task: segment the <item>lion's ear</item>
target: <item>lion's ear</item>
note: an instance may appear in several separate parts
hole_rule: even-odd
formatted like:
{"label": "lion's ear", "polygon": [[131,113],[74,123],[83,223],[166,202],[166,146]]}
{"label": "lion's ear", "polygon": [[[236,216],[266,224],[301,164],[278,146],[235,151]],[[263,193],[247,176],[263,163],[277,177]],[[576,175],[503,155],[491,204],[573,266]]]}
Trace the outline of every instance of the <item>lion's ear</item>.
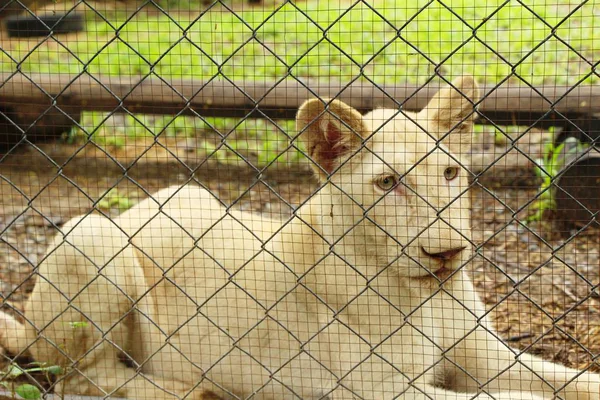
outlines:
{"label": "lion's ear", "polygon": [[477,84],[473,77],[465,76],[467,77],[460,77],[451,82],[451,85],[440,90],[420,113],[421,116],[428,120],[428,126],[431,134],[438,138],[443,138],[442,143],[448,146],[449,150],[458,155],[463,154],[469,151],[472,141],[472,133],[473,123],[477,114],[474,103],[480,99],[480,92]]}
{"label": "lion's ear", "polygon": [[348,155],[360,147],[364,137],[368,136],[368,132],[361,115],[357,110],[338,100],[331,101],[316,99],[311,99],[301,105],[296,118],[296,127],[299,134],[299,141],[304,144],[312,160],[317,164],[312,166],[322,178],[326,178],[345,160]]}

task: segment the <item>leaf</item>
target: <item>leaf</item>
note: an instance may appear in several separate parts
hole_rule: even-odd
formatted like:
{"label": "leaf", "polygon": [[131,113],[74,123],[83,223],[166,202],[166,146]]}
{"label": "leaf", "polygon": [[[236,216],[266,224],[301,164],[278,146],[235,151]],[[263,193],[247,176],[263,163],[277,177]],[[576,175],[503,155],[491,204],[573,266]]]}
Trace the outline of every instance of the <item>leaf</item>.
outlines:
{"label": "leaf", "polygon": [[102,209],[110,209],[110,205],[108,201],[109,200],[103,199],[99,202],[98,203],[98,207]]}
{"label": "leaf", "polygon": [[132,207],[133,205],[132,201],[129,198],[125,197],[120,197],[122,198],[118,198],[117,205],[120,210],[126,210]]}
{"label": "leaf", "polygon": [[543,178],[545,176],[544,171],[544,160],[539,158],[535,160],[534,174],[535,173],[537,177]]}
{"label": "leaf", "polygon": [[56,375],[62,375],[64,372],[62,367],[55,365],[53,366],[47,367],[46,370],[48,372],[51,374]]}
{"label": "leaf", "polygon": [[69,326],[70,325],[72,329],[76,329],[88,327],[89,324],[85,321],[75,321],[73,322],[69,322]]}
{"label": "leaf", "polygon": [[23,374],[24,372],[24,370],[14,364],[11,364],[8,371],[8,376],[12,379],[16,378]]}
{"label": "leaf", "polygon": [[29,372],[27,373],[38,372],[46,372],[54,374],[62,374],[62,368],[59,366],[53,365],[55,366],[45,367],[36,367],[24,369],[23,372]]}
{"label": "leaf", "polygon": [[34,362],[30,362],[29,365],[32,365],[43,366],[47,364],[45,362],[33,361]]}
{"label": "leaf", "polygon": [[40,372],[45,371],[45,368],[41,367],[35,367],[31,368],[27,368],[22,371],[24,371],[29,373],[34,372]]}
{"label": "leaf", "polygon": [[18,386],[15,391],[15,393],[25,399],[40,399],[41,397],[41,393],[39,389],[37,387],[30,384],[25,384]]}

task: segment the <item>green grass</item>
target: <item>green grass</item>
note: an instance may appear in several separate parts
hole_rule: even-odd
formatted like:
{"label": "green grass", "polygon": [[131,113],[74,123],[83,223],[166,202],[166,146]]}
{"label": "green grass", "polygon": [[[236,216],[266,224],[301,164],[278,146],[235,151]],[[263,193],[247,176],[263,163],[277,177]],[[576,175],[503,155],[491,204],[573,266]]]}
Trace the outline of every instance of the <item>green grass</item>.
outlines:
{"label": "green grass", "polygon": [[579,156],[586,152],[590,147],[588,144],[582,143],[574,138],[567,138],[565,141],[557,145],[553,143],[549,143],[545,146],[543,158],[536,160],[536,167],[534,170],[537,176],[541,178],[542,182],[539,189],[539,196],[533,204],[532,209],[535,212],[527,217],[526,222],[543,221],[549,211],[556,211],[556,202],[555,195],[557,187],[555,185],[555,179],[565,166],[565,162],[573,162],[573,156]]}
{"label": "green grass", "polygon": [[[31,45],[18,46],[6,51],[16,62],[3,53],[0,69],[5,72],[19,68],[25,72],[87,72],[100,75],[143,75],[152,73],[165,78],[176,77],[265,80],[285,78],[288,73],[297,78],[319,78],[346,82],[356,78],[373,80],[378,83],[423,82],[431,76],[436,65],[449,77],[469,73],[486,82],[498,82],[515,73],[532,84],[553,83],[573,84],[590,73],[592,67],[556,37],[567,43],[593,64],[600,56],[600,38],[596,30],[600,23],[600,5],[590,2],[577,11],[556,29],[555,38],[550,31],[580,2],[556,0],[555,4],[531,6],[539,18],[515,1],[495,12],[501,0],[457,0],[444,2],[458,15],[473,27],[481,25],[473,38],[472,29],[436,1],[419,14],[426,1],[400,2],[393,0],[370,1],[377,13],[362,2],[348,10],[353,1],[311,1],[285,4],[278,8],[250,8],[232,13],[219,3],[194,22],[199,13],[172,13],[174,21],[161,13],[140,12],[126,22],[129,16],[122,13],[108,13],[109,23],[90,16],[86,36],[65,42],[63,47],[49,40],[30,53]],[[598,76],[592,75],[587,82],[598,82]]]}
{"label": "green grass", "polygon": [[[423,83],[433,76],[436,68],[448,78],[471,73],[482,82],[497,83],[508,78],[514,81],[523,80],[534,85],[549,84],[574,84],[583,79],[590,84],[600,82],[590,63],[600,59],[600,3],[591,1],[562,22],[579,1],[527,2],[538,17],[515,1],[497,9],[504,0],[448,0],[444,2],[452,12],[436,1],[421,11],[428,0],[405,2],[394,0],[375,0],[369,2],[376,11],[364,4],[346,0],[316,0],[288,2],[270,7],[248,7],[238,2],[235,13],[218,3],[196,20],[203,8],[197,1],[187,1],[180,7],[194,12],[174,12],[169,0],[163,0],[160,4],[169,10],[171,18],[149,6],[133,16],[120,12],[105,12],[106,22],[93,13],[88,13],[87,32],[76,36],[58,36],[54,39],[13,43],[0,54],[0,72],[22,71],[26,73],[90,73],[103,79],[119,76],[159,76],[166,80],[183,77],[202,80],[269,81],[284,79],[337,81],[343,84],[356,79],[388,84],[411,82]],[[92,112],[84,117],[85,132],[71,132],[71,139],[93,136],[94,140],[107,146],[122,146],[128,137],[153,136],[165,129],[162,134],[173,135],[179,131],[189,136],[206,128],[202,120],[182,117],[169,124],[170,118],[138,116],[141,122],[109,127],[102,123],[105,116]],[[254,154],[260,165],[269,162],[288,144],[284,133],[265,122],[249,121],[236,128],[226,141],[234,150]],[[222,136],[238,121],[207,120]],[[294,129],[288,122],[279,122],[287,133]],[[243,130],[254,134],[254,138],[242,139]],[[214,143],[206,140],[205,148],[210,151]],[[216,153],[232,153],[217,146]]]}
{"label": "green grass", "polygon": [[111,118],[108,114],[99,112],[84,112],[80,124],[83,129],[73,128],[67,137],[67,141],[74,143],[82,143],[89,139],[101,146],[109,149],[122,147],[131,139],[146,137],[151,138],[197,138],[196,150],[199,156],[209,156],[220,162],[231,163],[243,157],[257,166],[264,166],[275,161],[287,163],[295,163],[303,156],[294,149],[288,150],[290,140],[288,135],[294,132],[294,120],[285,120],[271,121],[264,119],[217,118],[213,117],[200,118],[187,116],[174,117],[166,115],[120,115]]}

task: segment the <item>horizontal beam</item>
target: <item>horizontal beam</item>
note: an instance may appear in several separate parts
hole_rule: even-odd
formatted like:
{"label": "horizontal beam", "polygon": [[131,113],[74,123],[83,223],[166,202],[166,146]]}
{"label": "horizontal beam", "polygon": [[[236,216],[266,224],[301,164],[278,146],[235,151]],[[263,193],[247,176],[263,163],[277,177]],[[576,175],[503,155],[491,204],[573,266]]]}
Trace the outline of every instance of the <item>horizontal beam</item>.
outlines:
{"label": "horizontal beam", "polygon": [[[363,82],[344,85],[333,82],[315,81],[300,82],[288,80],[277,83],[249,81],[234,83],[219,77],[207,82],[190,79],[161,79],[157,77],[140,78],[58,74],[27,74],[17,73],[1,75],[0,105],[11,107],[27,106],[31,104],[63,107],[71,113],[83,110],[88,110],[160,114],[178,114],[213,116],[243,116],[253,112],[255,117],[266,116],[274,118],[293,118],[298,107],[303,101],[316,95],[323,97],[335,97],[362,111],[380,107],[395,107],[400,103],[406,111],[421,110],[440,87],[436,83],[423,87],[413,84],[375,86]],[[498,124],[532,124],[551,110],[570,116],[600,112],[600,85],[562,86],[547,86],[536,88],[504,84],[499,87],[483,86],[485,98],[478,109],[485,117]],[[557,121],[546,121],[546,125],[554,125]],[[487,122],[484,117],[481,122]]]}

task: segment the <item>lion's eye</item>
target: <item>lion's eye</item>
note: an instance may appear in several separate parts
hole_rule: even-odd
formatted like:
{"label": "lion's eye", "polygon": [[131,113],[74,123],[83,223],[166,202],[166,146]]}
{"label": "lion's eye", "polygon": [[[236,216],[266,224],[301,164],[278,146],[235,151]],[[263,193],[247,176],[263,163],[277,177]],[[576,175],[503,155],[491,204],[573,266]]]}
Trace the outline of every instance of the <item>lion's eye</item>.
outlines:
{"label": "lion's eye", "polygon": [[393,176],[385,176],[380,178],[376,181],[376,185],[381,189],[385,191],[389,191],[397,185],[397,178]]}
{"label": "lion's eye", "polygon": [[444,171],[444,176],[446,180],[450,181],[457,177],[459,170],[457,167],[447,167]]}

